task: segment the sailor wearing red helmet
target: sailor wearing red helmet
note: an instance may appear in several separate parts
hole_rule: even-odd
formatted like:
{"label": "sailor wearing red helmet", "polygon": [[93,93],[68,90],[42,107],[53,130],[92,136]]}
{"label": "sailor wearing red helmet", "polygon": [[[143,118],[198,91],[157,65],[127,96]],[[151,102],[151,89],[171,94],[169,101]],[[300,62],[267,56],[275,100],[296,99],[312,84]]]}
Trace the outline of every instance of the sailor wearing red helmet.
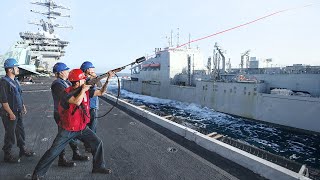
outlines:
{"label": "sailor wearing red helmet", "polygon": [[[72,85],[72,86],[65,89],[66,92],[64,96],[61,98],[58,109],[60,117],[59,128],[58,134],[53,142],[52,146],[46,152],[42,157],[35,168],[34,173],[33,171],[32,179],[39,179],[43,177],[46,173],[56,157],[60,154],[65,147],[71,140],[76,138],[81,140],[89,144],[92,150],[93,160],[93,166],[92,173],[110,174],[111,170],[106,168],[105,165],[103,149],[103,144],[101,140],[87,125],[90,121],[90,115],[89,111],[90,105],[90,97],[102,95],[106,88],[108,80],[100,90],[89,90],[91,86],[85,84],[86,78],[84,74],[81,69],[74,69],[70,71],[68,78]],[[81,86],[80,94],[72,95],[67,94]],[[111,78],[113,75],[112,71],[108,72]]]}
{"label": "sailor wearing red helmet", "polygon": [[[65,63],[59,62],[53,66],[53,73],[55,74],[56,78],[52,83],[51,88],[52,95],[54,103],[54,118],[56,123],[59,124],[60,120],[60,116],[58,110],[60,99],[64,94],[65,92],[66,94],[65,89],[71,86],[71,81],[67,80],[69,73],[69,69]],[[90,158],[89,157],[85,155],[81,155],[79,150],[78,145],[76,140],[70,140],[69,144],[73,152],[72,160],[85,161],[89,160]],[[59,156],[58,165],[58,166],[67,167],[71,167],[76,166],[76,162],[67,160],[65,150],[63,150]]]}

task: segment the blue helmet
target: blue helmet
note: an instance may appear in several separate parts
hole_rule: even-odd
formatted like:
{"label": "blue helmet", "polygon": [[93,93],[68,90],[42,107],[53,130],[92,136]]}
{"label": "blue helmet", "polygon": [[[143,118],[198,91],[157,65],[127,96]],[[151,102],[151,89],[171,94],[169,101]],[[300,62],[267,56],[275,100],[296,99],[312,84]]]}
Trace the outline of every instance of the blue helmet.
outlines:
{"label": "blue helmet", "polygon": [[83,72],[88,69],[91,68],[95,68],[91,62],[87,61],[86,61],[84,62],[83,62],[80,68]]}
{"label": "blue helmet", "polygon": [[60,62],[56,63],[53,67],[53,73],[58,73],[65,70],[69,70],[69,69],[66,64],[62,63],[63,62]]}
{"label": "blue helmet", "polygon": [[4,68],[9,68],[18,67],[19,65],[16,59],[12,58],[9,58],[5,60],[4,64]]}

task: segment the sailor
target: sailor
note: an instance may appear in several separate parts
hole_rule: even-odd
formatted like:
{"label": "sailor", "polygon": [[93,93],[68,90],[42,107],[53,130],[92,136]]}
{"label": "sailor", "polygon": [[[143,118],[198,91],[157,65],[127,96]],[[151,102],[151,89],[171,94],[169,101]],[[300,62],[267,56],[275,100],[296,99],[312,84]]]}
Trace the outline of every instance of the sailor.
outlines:
{"label": "sailor", "polygon": [[12,155],[11,147],[15,144],[15,138],[17,141],[17,145],[20,149],[19,156],[20,157],[24,156],[29,157],[36,155],[33,151],[27,149],[25,145],[25,134],[22,114],[26,114],[27,112],[26,108],[23,101],[22,95],[22,91],[19,83],[16,77],[19,73],[18,62],[13,58],[5,59],[4,66],[6,74],[0,81],[0,102],[2,105],[0,112],[5,131],[4,141],[4,145],[2,149],[4,152],[4,161],[6,162],[13,163],[20,162],[20,158],[17,158]]}
{"label": "sailor", "polygon": [[[98,96],[93,96],[95,97],[90,98],[90,123],[88,123],[88,127],[94,132],[96,133],[97,126],[98,122],[97,118],[98,114],[99,104],[99,100]],[[86,75],[87,79],[88,80],[97,76],[95,72],[95,68],[91,62],[87,61],[83,62],[80,68],[84,73]],[[86,153],[87,152],[91,152],[91,149],[88,144],[84,144]],[[97,86],[95,85],[91,87],[94,90],[98,89],[97,88]]]}
{"label": "sailor", "polygon": [[[92,149],[93,161],[93,166],[92,173],[98,173],[107,174],[111,173],[111,170],[106,168],[104,159],[103,144],[100,138],[89,128],[87,126],[90,120],[90,115],[89,111],[90,107],[90,103],[89,98],[95,96],[99,95],[106,90],[107,82],[102,86],[101,90],[96,90],[90,89],[90,85],[86,85],[85,82],[86,77],[81,69],[72,69],[67,77],[72,84],[72,86],[65,89],[65,94],[61,97],[60,102],[58,106],[58,111],[60,116],[59,127],[58,133],[51,147],[46,152],[42,157],[35,168],[34,173],[33,171],[32,179],[39,179],[43,177],[46,173],[56,157],[60,154],[65,147],[71,140],[76,138],[81,140],[89,144]],[[77,88],[81,88],[78,94],[73,93]],[[113,76],[113,72],[109,72],[111,78],[112,74]]]}
{"label": "sailor", "polygon": [[[58,106],[60,99],[61,95],[62,97],[65,92],[65,89],[71,86],[71,82],[67,80],[69,73],[69,69],[66,64],[59,62],[53,66],[53,74],[54,72],[56,78],[53,82],[51,86],[52,98],[53,96],[54,104],[54,119],[58,125],[60,121],[60,117],[58,111]],[[82,155],[80,154],[78,146],[76,140],[70,140],[69,144],[73,152],[73,155],[72,160],[87,161],[90,159],[88,156]],[[72,161],[68,161],[65,156],[65,150],[64,150],[59,154],[58,166],[69,167],[77,166],[76,165],[76,163]]]}

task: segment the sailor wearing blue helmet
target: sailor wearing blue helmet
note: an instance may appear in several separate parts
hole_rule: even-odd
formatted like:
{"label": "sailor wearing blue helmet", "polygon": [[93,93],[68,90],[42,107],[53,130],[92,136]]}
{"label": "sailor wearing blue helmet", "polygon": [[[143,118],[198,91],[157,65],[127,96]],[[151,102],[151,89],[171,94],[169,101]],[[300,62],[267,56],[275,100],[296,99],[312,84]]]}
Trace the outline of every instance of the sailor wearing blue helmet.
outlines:
{"label": "sailor wearing blue helmet", "polygon": [[[96,133],[97,126],[98,122],[97,118],[98,114],[99,104],[99,100],[98,96],[94,96],[90,98],[90,123],[88,123],[88,127],[94,132]],[[94,66],[91,61],[87,61],[83,62],[80,68],[84,73],[88,79],[93,78],[97,76],[95,72]],[[84,144],[86,152],[90,152],[91,150],[91,149],[88,144]],[[97,86],[95,84],[93,87],[92,85],[93,90],[97,90]]]}
{"label": "sailor wearing blue helmet", "polygon": [[[4,141],[4,145],[2,149],[4,152],[4,162],[15,163],[20,162],[20,157],[24,156],[29,157],[36,155],[33,151],[27,149],[25,145],[25,134],[22,114],[26,114],[27,112],[26,108],[23,101],[22,95],[22,91],[19,83],[16,77],[19,73],[18,63],[16,59],[12,58],[8,58],[4,63],[4,68],[7,75],[0,79],[0,102],[2,105],[0,112],[2,119],[5,131]],[[17,145],[20,149],[19,158],[14,157],[11,150],[13,145],[15,144],[15,140],[17,140]]]}

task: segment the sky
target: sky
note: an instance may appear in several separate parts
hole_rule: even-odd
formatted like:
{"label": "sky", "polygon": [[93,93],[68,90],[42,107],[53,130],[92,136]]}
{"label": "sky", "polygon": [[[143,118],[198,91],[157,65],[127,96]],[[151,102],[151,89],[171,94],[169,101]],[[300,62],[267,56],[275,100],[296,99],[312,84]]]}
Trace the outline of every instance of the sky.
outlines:
{"label": "sky", "polygon": [[[199,47],[203,53],[206,60],[212,54],[215,42],[226,52],[225,57],[231,61],[232,67],[238,68],[240,63],[240,57],[243,52],[250,50],[250,57],[257,57],[260,61],[260,68],[265,66],[264,60],[271,57],[273,61],[268,65],[279,66],[298,64],[320,65],[320,4],[315,0],[223,0],[173,0],[151,1],[144,0],[126,1],[94,0],[89,1],[69,0],[55,0],[59,3],[71,8],[71,18],[59,18],[55,23],[72,25],[74,29],[55,29],[61,39],[71,41],[66,50],[66,55],[61,59],[71,68],[78,68],[83,61],[91,61],[96,67],[96,72],[103,72],[129,64],[139,57],[153,54],[155,48],[163,48],[168,46],[168,38],[173,31],[172,45],[182,44],[189,41],[189,33],[192,40],[210,35],[256,19],[281,10],[291,9],[251,24],[191,44],[191,47]],[[30,4],[30,0],[1,0],[0,5],[0,20],[1,24],[0,33],[0,54],[4,54],[15,41],[20,40],[19,31],[36,31],[38,27],[27,23],[41,18],[41,16],[30,12],[30,9],[42,10],[37,6]],[[123,72],[129,72],[128,68]],[[179,32],[179,43],[177,36]]]}

